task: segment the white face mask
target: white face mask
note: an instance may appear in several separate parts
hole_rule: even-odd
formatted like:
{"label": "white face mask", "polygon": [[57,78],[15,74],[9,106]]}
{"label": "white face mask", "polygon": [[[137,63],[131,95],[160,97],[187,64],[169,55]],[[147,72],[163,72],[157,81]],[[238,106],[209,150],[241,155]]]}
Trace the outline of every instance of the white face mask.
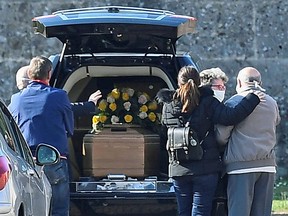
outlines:
{"label": "white face mask", "polygon": [[224,99],[225,95],[225,90],[213,90],[214,92],[214,97],[217,98],[221,103]]}

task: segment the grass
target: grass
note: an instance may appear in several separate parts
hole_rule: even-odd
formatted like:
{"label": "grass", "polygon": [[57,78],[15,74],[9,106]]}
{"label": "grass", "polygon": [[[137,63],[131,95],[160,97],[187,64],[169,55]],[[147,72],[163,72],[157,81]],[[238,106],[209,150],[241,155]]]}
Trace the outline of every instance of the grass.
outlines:
{"label": "grass", "polygon": [[283,179],[276,181],[274,189],[274,196],[272,208],[272,212],[284,212],[288,213],[288,180],[284,180]]}
{"label": "grass", "polygon": [[273,212],[287,212],[288,214],[288,200],[273,200],[272,211]]}

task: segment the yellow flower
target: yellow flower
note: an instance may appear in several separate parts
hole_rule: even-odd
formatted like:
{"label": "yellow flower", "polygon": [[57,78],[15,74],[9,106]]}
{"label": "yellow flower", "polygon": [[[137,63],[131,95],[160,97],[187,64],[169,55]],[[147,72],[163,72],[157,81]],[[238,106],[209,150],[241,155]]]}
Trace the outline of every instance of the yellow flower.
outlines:
{"label": "yellow flower", "polygon": [[94,131],[101,130],[106,122],[113,123],[127,123],[129,124],[133,122],[137,123],[144,127],[153,128],[158,126],[161,115],[157,112],[158,106],[156,101],[150,100],[150,96],[144,92],[136,92],[132,89],[128,87],[124,88],[115,88],[107,95],[105,99],[101,99],[98,106],[100,113],[92,117],[92,127]]}
{"label": "yellow flower", "polygon": [[145,92],[143,92],[143,95],[148,99],[146,100],[150,100],[150,96]]}
{"label": "yellow flower", "polygon": [[154,112],[151,112],[148,114],[148,118],[151,120],[149,121],[155,122],[156,120],[156,114]]}
{"label": "yellow flower", "polygon": [[92,119],[92,124],[98,124],[100,121],[100,116],[98,115],[94,115]]}
{"label": "yellow flower", "polygon": [[125,92],[122,93],[122,98],[124,101],[128,101],[129,99],[129,94]]}
{"label": "yellow flower", "polygon": [[146,105],[142,105],[139,110],[142,112],[147,112],[148,111],[148,107]]}
{"label": "yellow flower", "polygon": [[99,103],[98,107],[101,111],[105,111],[107,107],[107,101],[104,99],[102,99]]}
{"label": "yellow flower", "polygon": [[100,119],[99,119],[101,123],[105,123],[107,119],[107,116],[105,115],[100,115]]}
{"label": "yellow flower", "polygon": [[118,99],[119,99],[120,95],[120,93],[119,89],[116,88],[112,90],[111,94],[113,98]]}
{"label": "yellow flower", "polygon": [[158,106],[157,107],[157,102],[155,101],[153,101],[149,103],[148,106],[149,110],[155,111],[156,110]]}
{"label": "yellow flower", "polygon": [[132,122],[133,118],[133,116],[128,114],[124,116],[124,118],[125,122],[129,123]]}
{"label": "yellow flower", "polygon": [[110,110],[114,111],[118,108],[117,107],[116,103],[113,103],[109,104],[109,106]]}

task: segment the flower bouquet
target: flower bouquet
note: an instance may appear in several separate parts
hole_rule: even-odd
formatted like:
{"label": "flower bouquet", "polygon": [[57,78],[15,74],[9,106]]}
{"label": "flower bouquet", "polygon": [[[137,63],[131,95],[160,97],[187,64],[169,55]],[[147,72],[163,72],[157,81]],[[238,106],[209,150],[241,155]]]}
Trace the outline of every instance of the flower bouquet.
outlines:
{"label": "flower bouquet", "polygon": [[142,127],[157,131],[160,124],[160,117],[161,117],[158,105],[156,101],[151,99],[147,93],[143,92],[135,92],[135,90],[131,88],[124,88],[120,89],[115,87],[107,96],[105,99],[100,100],[98,107],[100,113],[93,116],[92,121],[92,126],[94,131],[99,131],[106,124],[128,124],[139,125]]}

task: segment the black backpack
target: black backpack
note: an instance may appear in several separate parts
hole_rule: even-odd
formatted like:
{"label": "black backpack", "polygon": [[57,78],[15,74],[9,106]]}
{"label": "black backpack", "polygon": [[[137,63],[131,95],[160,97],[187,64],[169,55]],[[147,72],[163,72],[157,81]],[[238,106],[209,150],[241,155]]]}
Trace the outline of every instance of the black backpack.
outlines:
{"label": "black backpack", "polygon": [[170,153],[173,159],[179,162],[183,162],[195,160],[201,160],[203,156],[203,150],[201,146],[203,140],[199,141],[197,134],[190,126],[190,121],[191,115],[187,122],[184,122],[183,116],[179,115],[180,111],[178,106],[175,105],[173,101],[170,103],[164,103],[163,107],[162,118],[164,124],[168,127],[167,132],[167,144],[166,148]]}

